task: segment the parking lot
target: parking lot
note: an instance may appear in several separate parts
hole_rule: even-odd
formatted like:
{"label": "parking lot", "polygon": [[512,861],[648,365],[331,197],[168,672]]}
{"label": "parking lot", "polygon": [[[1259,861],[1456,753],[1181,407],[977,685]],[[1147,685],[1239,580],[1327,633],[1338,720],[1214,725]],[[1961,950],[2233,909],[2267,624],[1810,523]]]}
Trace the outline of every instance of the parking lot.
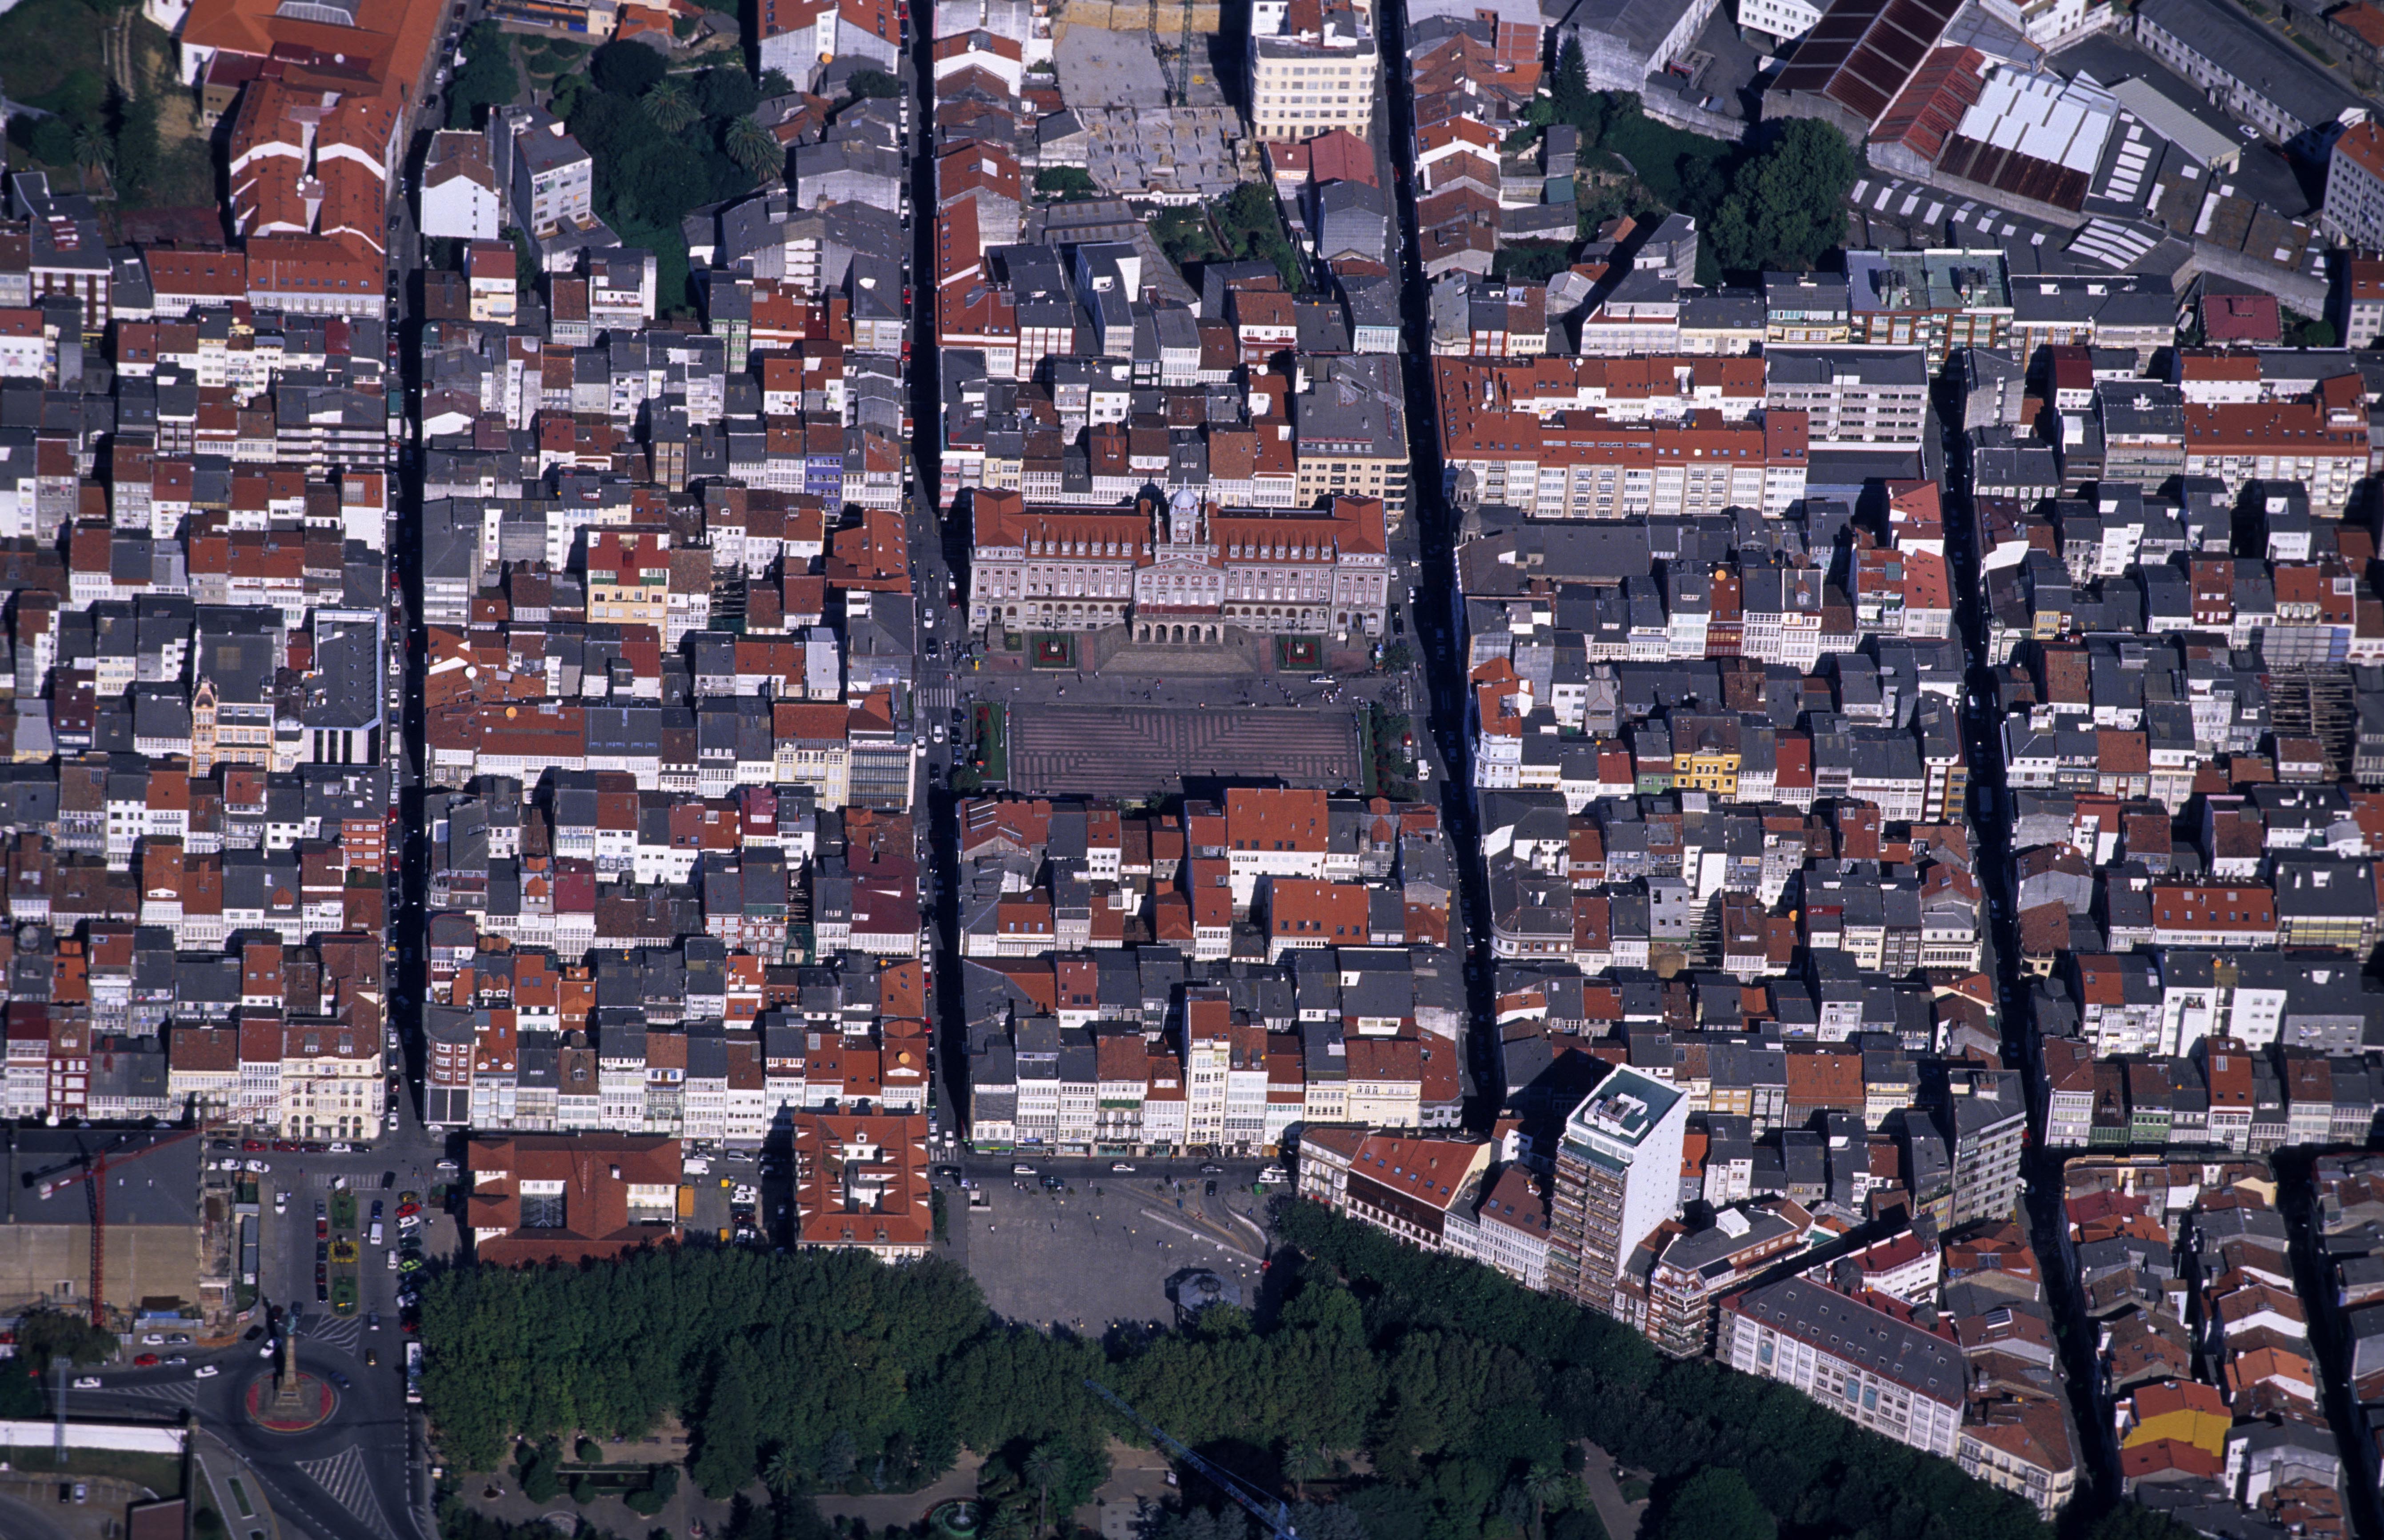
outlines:
{"label": "parking lot", "polygon": [[[1266,1201],[1250,1191],[1256,1165],[1231,1161],[1212,1177],[1200,1174],[1198,1162],[1138,1162],[1133,1174],[1112,1174],[1102,1161],[1041,1161],[1026,1158],[1038,1175],[1013,1176],[1010,1162],[981,1157],[967,1166],[975,1194],[958,1191],[943,1180],[952,1253],[977,1279],[992,1310],[1008,1319],[1097,1333],[1117,1322],[1173,1323],[1167,1281],[1188,1269],[1208,1268],[1239,1283],[1254,1298],[1266,1248],[1260,1227]],[[1047,1189],[1043,1176],[1058,1178],[1061,1190]],[[967,1200],[979,1194],[987,1206],[975,1209]]]}
{"label": "parking lot", "polygon": [[[427,1202],[443,1174],[433,1168],[438,1149],[423,1141],[400,1137],[379,1148],[333,1152],[321,1146],[302,1149],[285,1141],[213,1142],[206,1155],[210,1161],[236,1160],[248,1169],[240,1174],[257,1183],[260,1210],[257,1286],[263,1301],[318,1319],[336,1335],[353,1335],[353,1326],[332,1326],[334,1321],[356,1323],[376,1312],[393,1321],[404,1275],[389,1264],[404,1249],[397,1209],[409,1192],[424,1207],[416,1247],[428,1261],[452,1253],[460,1239],[453,1218]],[[331,1285],[343,1274],[355,1282],[354,1310],[334,1312]],[[382,1205],[380,1243],[372,1239],[373,1205]]]}

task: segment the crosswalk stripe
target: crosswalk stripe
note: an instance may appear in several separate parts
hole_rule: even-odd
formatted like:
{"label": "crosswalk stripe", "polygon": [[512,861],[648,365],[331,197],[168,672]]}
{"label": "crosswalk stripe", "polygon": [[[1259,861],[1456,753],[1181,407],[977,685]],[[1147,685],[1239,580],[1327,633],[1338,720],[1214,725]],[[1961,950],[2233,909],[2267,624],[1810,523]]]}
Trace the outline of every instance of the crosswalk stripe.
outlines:
{"label": "crosswalk stripe", "polygon": [[297,1462],[297,1467],[330,1497],[366,1524],[374,1534],[387,1540],[395,1540],[366,1477],[360,1451],[352,1444],[330,1457]]}

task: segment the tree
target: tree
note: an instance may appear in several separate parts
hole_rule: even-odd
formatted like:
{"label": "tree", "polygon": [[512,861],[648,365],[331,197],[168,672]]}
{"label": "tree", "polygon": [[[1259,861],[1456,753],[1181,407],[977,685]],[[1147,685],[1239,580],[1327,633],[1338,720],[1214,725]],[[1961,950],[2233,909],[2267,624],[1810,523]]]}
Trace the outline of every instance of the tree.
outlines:
{"label": "tree", "polygon": [[564,1488],[560,1477],[561,1451],[556,1441],[549,1440],[525,1455],[518,1467],[522,1495],[531,1502],[542,1504],[553,1501]]}
{"label": "tree", "polygon": [[597,84],[605,92],[637,99],[666,75],[667,66],[656,50],[633,40],[615,40],[597,49],[591,56],[591,74]]}
{"label": "tree", "polygon": [[1606,115],[1606,100],[1587,87],[1583,58],[1577,37],[1568,34],[1559,48],[1549,89],[1553,120],[1571,125],[1581,130],[1583,150],[1594,147],[1602,132]]}
{"label": "tree", "polygon": [[520,91],[520,80],[511,38],[493,22],[482,21],[466,31],[458,51],[465,62],[449,84],[447,126],[454,130],[478,127],[481,110],[512,103]]}
{"label": "tree", "polygon": [[667,134],[678,134],[700,116],[686,85],[677,80],[666,77],[648,88],[639,99],[647,117]]}
{"label": "tree", "polygon": [[758,88],[761,98],[765,100],[793,94],[796,89],[790,79],[779,70],[774,68],[763,71],[759,80]]}
{"label": "tree", "polygon": [[775,1447],[763,1467],[762,1478],[765,1486],[776,1497],[786,1498],[800,1493],[807,1483],[808,1473],[800,1453],[789,1444],[781,1443]]}
{"label": "tree", "polygon": [[701,1446],[689,1472],[707,1496],[715,1499],[726,1497],[751,1480],[758,1465],[753,1405],[742,1371],[732,1359],[725,1360],[718,1371],[701,1425]]}
{"label": "tree", "polygon": [[893,75],[873,68],[863,68],[851,75],[846,82],[846,97],[848,101],[873,98],[890,99],[900,96],[902,89],[900,81]]}
{"label": "tree", "polygon": [[52,116],[31,120],[30,128],[25,130],[27,145],[37,159],[54,168],[63,168],[74,163],[76,131],[63,118]]}
{"label": "tree", "polygon": [[575,1454],[580,1463],[592,1465],[602,1463],[603,1457],[602,1447],[593,1439],[584,1436],[576,1440]]}
{"label": "tree", "polygon": [[1282,1454],[1281,1466],[1283,1477],[1293,1484],[1299,1501],[1306,1502],[1306,1484],[1324,1473],[1326,1467],[1321,1449],[1303,1442],[1288,1446]]}
{"label": "tree", "polygon": [[775,136],[753,116],[747,114],[731,118],[724,133],[723,147],[731,158],[755,177],[765,176],[784,167],[785,152]]}
{"label": "tree", "polygon": [[1364,1522],[1353,1509],[1341,1504],[1300,1502],[1292,1509],[1293,1529],[1301,1540],[1370,1540],[1369,1532]]}
{"label": "tree", "polygon": [[1653,1540],[1775,1540],[1779,1523],[1757,1498],[1743,1474],[1730,1466],[1710,1466],[1696,1472],[1672,1493],[1653,1533]]}
{"label": "tree", "polygon": [[705,71],[702,77],[698,94],[703,115],[713,118],[732,118],[752,113],[762,99],[762,93],[751,77],[742,69],[731,67],[717,67]]}
{"label": "tree", "polygon": [[1251,1526],[1248,1517],[1239,1508],[1228,1507],[1215,1509],[1195,1507],[1182,1511],[1165,1513],[1151,1533],[1155,1540],[1249,1540]]}
{"label": "tree", "polygon": [[2155,1512],[2133,1502],[2122,1502],[2095,1521],[2085,1533],[2086,1540],[2192,1540],[2196,1532],[2164,1514]]}
{"label": "tree", "polygon": [[159,92],[153,90],[131,101],[118,97],[115,105],[113,136],[113,168],[119,196],[136,197],[145,191],[155,172],[159,155],[158,111]]}
{"label": "tree", "polygon": [[1020,1472],[1025,1480],[1036,1486],[1038,1492],[1038,1521],[1037,1532],[1039,1536],[1049,1525],[1049,1504],[1050,1486],[1064,1475],[1064,1461],[1051,1445],[1038,1445],[1027,1457]]}
{"label": "tree", "polygon": [[76,164],[83,175],[86,190],[92,171],[100,172],[104,183],[111,161],[112,150],[108,141],[101,131],[87,124],[77,127],[74,132],[73,150]]}
{"label": "tree", "polygon": [[849,1430],[840,1427],[831,1434],[823,1449],[820,1459],[820,1472],[824,1484],[831,1488],[839,1488],[851,1478],[857,1467],[857,1452],[856,1440]]}
{"label": "tree", "polygon": [[1553,1464],[1542,1463],[1533,1465],[1525,1475],[1521,1485],[1522,1496],[1531,1503],[1533,1515],[1532,1530],[1533,1540],[1546,1540],[1546,1511],[1550,1505],[1561,1502],[1568,1495],[1569,1484],[1563,1469]]}
{"label": "tree", "polygon": [[1844,222],[1844,201],[1858,168],[1843,134],[1816,119],[1795,119],[1785,124],[1777,138],[1739,168],[1729,193],[1715,212],[1711,230],[1718,263],[1725,270],[1808,269],[1842,242]]}
{"label": "tree", "polygon": [[1080,168],[1067,167],[1049,167],[1037,170],[1034,186],[1037,192],[1064,198],[1090,197],[1098,194],[1099,187],[1087,171]]}

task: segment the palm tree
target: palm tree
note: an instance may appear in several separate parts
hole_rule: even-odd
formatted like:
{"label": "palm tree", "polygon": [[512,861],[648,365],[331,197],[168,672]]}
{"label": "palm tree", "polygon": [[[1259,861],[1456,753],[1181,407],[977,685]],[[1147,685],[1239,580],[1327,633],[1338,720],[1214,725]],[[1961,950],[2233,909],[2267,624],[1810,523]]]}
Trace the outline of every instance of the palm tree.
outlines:
{"label": "palm tree", "polygon": [[690,125],[699,115],[692,100],[684,84],[674,78],[666,77],[648,89],[640,99],[641,105],[651,119],[666,133],[678,133]]}
{"label": "palm tree", "polygon": [[1049,1488],[1064,1474],[1064,1465],[1057,1451],[1046,1445],[1037,1447],[1027,1457],[1022,1468],[1023,1477],[1038,1487],[1038,1535],[1048,1525]]}
{"label": "palm tree", "polygon": [[732,119],[726,127],[723,146],[733,160],[751,173],[760,178],[784,166],[784,150],[773,133],[750,113]]}
{"label": "palm tree", "polygon": [[1306,1502],[1305,1484],[1324,1473],[1325,1465],[1321,1449],[1306,1444],[1293,1444],[1285,1448],[1281,1463],[1283,1476],[1294,1484],[1298,1499]]}
{"label": "palm tree", "polygon": [[791,1496],[804,1484],[807,1474],[801,1458],[792,1446],[781,1444],[772,1453],[764,1465],[762,1475],[764,1484],[773,1494],[782,1497]]}
{"label": "palm tree", "polygon": [[88,189],[90,173],[97,169],[105,179],[112,154],[111,146],[105,136],[86,123],[77,127],[74,132],[73,148],[74,158],[83,176],[84,188]]}
{"label": "palm tree", "polygon": [[1561,1500],[1568,1492],[1568,1480],[1561,1469],[1550,1463],[1539,1462],[1532,1467],[1521,1483],[1521,1494],[1533,1504],[1533,1531],[1535,1540],[1545,1540],[1545,1509],[1549,1503]]}

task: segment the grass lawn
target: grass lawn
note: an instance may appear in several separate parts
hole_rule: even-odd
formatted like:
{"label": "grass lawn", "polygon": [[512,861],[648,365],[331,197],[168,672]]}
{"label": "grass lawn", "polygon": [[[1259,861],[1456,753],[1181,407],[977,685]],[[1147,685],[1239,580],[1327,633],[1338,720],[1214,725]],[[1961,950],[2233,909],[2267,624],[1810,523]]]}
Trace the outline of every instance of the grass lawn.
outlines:
{"label": "grass lawn", "polygon": [[[111,90],[104,47],[106,19],[84,0],[25,0],[0,19],[0,60],[9,98],[73,119],[105,126]],[[198,127],[194,97],[173,82],[174,44],[168,34],[135,12],[131,18],[131,72],[144,93],[165,81],[159,99],[157,166],[137,198],[101,200],[101,209],[211,208],[217,203],[215,172],[206,137]],[[31,119],[11,123],[10,168],[28,170],[43,164],[27,146]],[[76,167],[51,165],[54,185],[80,191],[83,179]]]}
{"label": "grass lawn", "polygon": [[1620,117],[1608,126],[1599,147],[1625,157],[1647,190],[1668,206],[1677,206],[1682,191],[1680,167],[1683,158],[1708,161],[1720,172],[1739,151],[1739,145],[1679,130],[1636,113]]}
{"label": "grass lawn", "polygon": [[987,781],[1004,782],[1007,777],[1006,712],[1001,704],[987,702],[977,704],[973,714],[977,753],[982,762],[982,775]]}
{"label": "grass lawn", "polygon": [[0,19],[0,60],[5,60],[5,81],[11,100],[51,110],[60,110],[81,93],[105,100],[106,67],[102,51],[102,18],[83,0],[25,0]]}
{"label": "grass lawn", "polygon": [[640,225],[624,221],[615,227],[624,246],[650,250],[656,255],[656,308],[658,317],[668,317],[674,311],[692,308],[688,292],[689,258],[683,237],[679,229]]}

